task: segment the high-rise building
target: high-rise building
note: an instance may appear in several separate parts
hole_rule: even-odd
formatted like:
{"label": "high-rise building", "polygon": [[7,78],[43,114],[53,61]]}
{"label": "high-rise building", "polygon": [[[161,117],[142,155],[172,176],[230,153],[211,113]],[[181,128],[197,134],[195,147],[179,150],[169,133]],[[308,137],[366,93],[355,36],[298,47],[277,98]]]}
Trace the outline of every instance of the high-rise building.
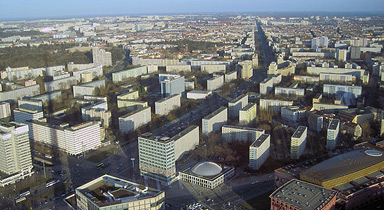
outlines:
{"label": "high-rise building", "polygon": [[244,107],[240,110],[239,111],[239,123],[242,124],[248,124],[256,120],[257,108],[257,107],[256,103],[250,103]]}
{"label": "high-rise building", "polygon": [[311,44],[311,48],[315,48],[322,47],[327,48],[328,46],[328,37],[322,36],[324,37],[321,37],[313,38]]}
{"label": "high-rise building", "polygon": [[221,129],[221,127],[227,123],[228,117],[227,108],[225,107],[220,107],[220,108],[216,110],[202,119],[202,134],[208,136],[213,133]]}
{"label": "high-rise building", "polygon": [[242,61],[238,62],[238,68],[240,68],[240,74],[241,78],[245,80],[249,80],[253,75],[253,64],[252,60],[244,60],[246,61]]}
{"label": "high-rise building", "polygon": [[347,52],[348,52],[347,50],[339,49],[338,51],[337,49],[336,56],[337,61],[343,62],[347,61]]}
{"label": "high-rise building", "polygon": [[96,210],[119,209],[128,209],[145,210],[149,209],[154,210],[161,210],[165,209],[165,192],[147,187],[139,184],[106,174],[76,188],[75,192],[77,209],[82,210],[90,210],[88,209]]}
{"label": "high-rise building", "polygon": [[222,139],[227,142],[238,142],[247,143],[247,142],[251,143],[257,139],[263,134],[265,133],[265,131],[261,129],[246,127],[230,125],[225,125],[223,126],[222,127]]}
{"label": "high-rise building", "polygon": [[30,143],[28,135],[28,125],[23,124],[21,123],[11,122],[9,123],[1,123],[0,126],[0,171],[8,175],[4,177],[2,175],[0,178],[0,186],[4,186],[15,182],[28,176],[32,175],[32,167],[33,169],[32,161]]}
{"label": "high-rise building", "polygon": [[139,157],[139,162],[140,174],[143,176],[153,180],[157,180],[161,183],[165,185],[169,185],[176,180],[176,166],[175,162],[185,153],[192,149],[199,144],[199,126],[191,126],[189,127],[173,137],[172,138],[164,136],[155,136],[150,133],[144,133],[142,136],[138,137]]}
{"label": "high-rise building", "polygon": [[332,119],[332,120],[329,125],[327,131],[327,149],[333,150],[336,147],[337,139],[339,131],[340,124],[340,120],[336,119]]}
{"label": "high-rise building", "polygon": [[294,159],[299,159],[300,157],[303,153],[305,149],[307,137],[307,127],[303,126],[299,126],[294,133],[291,138],[291,158]]}
{"label": "high-rise building", "polygon": [[181,106],[181,95],[179,94],[175,95],[173,95],[169,97],[161,99],[161,100],[155,102],[155,114],[162,115],[168,115],[169,112]]}
{"label": "high-rise building", "polygon": [[249,167],[255,170],[258,170],[268,158],[270,153],[270,135],[268,134],[263,134],[258,138],[250,145],[249,150]]}
{"label": "high-rise building", "polygon": [[183,94],[185,91],[185,78],[184,76],[168,74],[159,74],[159,81],[161,88],[161,95],[164,97],[166,97],[177,94]]}
{"label": "high-rise building", "polygon": [[29,129],[29,137],[30,139],[34,139],[33,128],[32,120],[36,120],[43,117],[43,111],[32,110],[21,108],[16,108],[14,111],[14,118],[15,122],[19,123],[23,123],[28,125]]}
{"label": "high-rise building", "polygon": [[112,57],[111,52],[107,52],[103,49],[101,49],[97,47],[92,47],[92,51],[93,61],[94,64],[101,64],[103,66],[112,66]]}
{"label": "high-rise building", "polygon": [[5,118],[11,116],[10,104],[6,102],[1,102],[0,105],[0,119],[3,118]]}
{"label": "high-rise building", "polygon": [[228,114],[230,118],[234,118],[239,116],[239,111],[247,105],[248,105],[248,96],[247,94],[243,94],[228,102]]}
{"label": "high-rise building", "polygon": [[360,54],[360,47],[356,46],[352,46],[350,49],[350,56],[352,60],[356,59],[360,59],[361,55]]}

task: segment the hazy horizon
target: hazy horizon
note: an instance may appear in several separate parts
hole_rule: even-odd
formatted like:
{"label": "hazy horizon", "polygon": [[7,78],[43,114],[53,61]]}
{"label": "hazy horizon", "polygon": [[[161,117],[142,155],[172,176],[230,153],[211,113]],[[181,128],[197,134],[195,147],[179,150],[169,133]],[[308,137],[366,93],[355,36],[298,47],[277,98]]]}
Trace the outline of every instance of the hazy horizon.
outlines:
{"label": "hazy horizon", "polygon": [[191,0],[187,2],[178,0],[167,0],[157,1],[153,0],[141,1],[135,1],[113,0],[108,1],[97,0],[91,1],[87,0],[81,1],[70,0],[64,1],[34,0],[36,1],[20,0],[12,1],[0,1],[0,20],[13,20],[46,19],[81,17],[112,16],[154,15],[179,14],[198,14],[221,13],[296,13],[312,13],[370,13],[379,14],[384,13],[384,1],[380,0],[370,0],[366,1],[352,0],[339,0],[335,1],[329,0],[318,1],[310,0],[294,0],[290,1],[284,0],[274,0],[273,4],[264,0],[239,0],[234,2],[226,0],[213,0],[209,1],[197,0]]}

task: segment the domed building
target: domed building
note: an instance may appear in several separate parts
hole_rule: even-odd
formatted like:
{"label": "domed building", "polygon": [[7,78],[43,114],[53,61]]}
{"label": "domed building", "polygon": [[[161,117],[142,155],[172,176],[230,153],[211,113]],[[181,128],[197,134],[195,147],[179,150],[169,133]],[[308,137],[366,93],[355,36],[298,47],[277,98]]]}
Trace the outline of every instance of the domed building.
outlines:
{"label": "domed building", "polygon": [[195,164],[193,167],[188,168],[184,170],[179,173],[180,179],[206,188],[213,189],[234,175],[234,167],[225,166],[213,162],[206,161]]}

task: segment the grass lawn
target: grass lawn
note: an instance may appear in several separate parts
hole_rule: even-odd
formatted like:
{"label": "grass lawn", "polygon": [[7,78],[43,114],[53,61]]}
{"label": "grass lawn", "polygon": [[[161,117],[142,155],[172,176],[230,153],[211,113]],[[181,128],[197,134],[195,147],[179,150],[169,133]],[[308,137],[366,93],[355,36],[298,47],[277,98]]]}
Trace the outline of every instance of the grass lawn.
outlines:
{"label": "grass lawn", "polygon": [[269,195],[274,191],[272,191],[264,194],[262,194],[243,203],[241,205],[248,209],[263,210],[271,209],[270,208],[270,202]]}
{"label": "grass lawn", "polygon": [[86,158],[86,160],[96,163],[98,163],[102,161],[103,160],[108,157],[109,154],[113,154],[115,150],[115,148],[111,148],[105,151],[102,151],[97,154],[91,156]]}

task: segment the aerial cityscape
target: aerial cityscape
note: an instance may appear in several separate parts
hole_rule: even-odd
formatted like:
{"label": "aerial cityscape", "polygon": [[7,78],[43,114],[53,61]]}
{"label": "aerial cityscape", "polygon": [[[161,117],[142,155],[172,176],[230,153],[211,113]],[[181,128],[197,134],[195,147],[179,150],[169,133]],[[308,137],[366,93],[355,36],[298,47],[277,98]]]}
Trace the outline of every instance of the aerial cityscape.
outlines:
{"label": "aerial cityscape", "polygon": [[301,209],[334,210],[384,209],[384,2],[375,0],[364,1],[278,1],[274,2],[243,0],[236,3],[225,0],[179,2],[170,0],[141,2],[135,1],[68,1],[63,3],[41,0],[38,5],[29,1],[16,0],[0,2],[0,209],[79,210],[210,209],[258,210]]}

